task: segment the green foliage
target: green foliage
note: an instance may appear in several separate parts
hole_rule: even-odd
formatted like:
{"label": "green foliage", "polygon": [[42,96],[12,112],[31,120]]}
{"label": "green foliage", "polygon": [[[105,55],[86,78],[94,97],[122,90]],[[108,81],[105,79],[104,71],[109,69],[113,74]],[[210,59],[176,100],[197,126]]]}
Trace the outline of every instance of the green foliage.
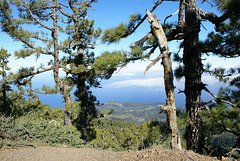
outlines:
{"label": "green foliage", "polygon": [[218,9],[228,15],[231,19],[238,20],[239,20],[240,15],[239,11],[240,3],[238,0],[215,0],[218,6]]}
{"label": "green foliage", "polygon": [[203,52],[212,52],[215,54],[225,57],[235,57],[240,56],[240,41],[239,43],[240,35],[240,22],[238,17],[238,21],[231,21],[224,23],[223,22],[219,28],[217,33],[212,32],[208,34],[208,38],[203,42],[200,43],[199,46]]}
{"label": "green foliage", "polygon": [[[239,148],[240,132],[240,104],[239,100],[240,94],[239,77],[238,75],[234,77],[231,74],[231,78],[225,80],[230,80],[229,87],[223,88],[219,90],[218,98],[215,104],[210,104],[209,109],[201,112],[201,115],[203,119],[203,128],[204,132],[203,133],[205,138],[207,138],[205,143],[208,148],[206,151],[208,153],[214,153],[214,155],[224,155],[228,152],[235,148]],[[231,103],[231,106],[223,103],[221,100],[227,101]],[[212,149],[218,149],[217,152]],[[234,154],[237,156],[239,157],[239,154]]]}
{"label": "green foliage", "polygon": [[105,119],[103,120],[95,120],[94,123],[94,127],[96,134],[96,138],[90,142],[90,146],[91,146],[103,149],[110,149],[118,151],[123,150],[134,150],[143,149],[151,146],[154,144],[158,144],[162,136],[161,135],[160,127],[159,122],[154,120],[147,123],[143,123],[142,125],[137,125],[129,122],[123,121],[117,121]]}
{"label": "green foliage", "polygon": [[65,107],[66,110],[71,113],[72,117],[73,118],[77,118],[79,111],[80,113],[81,108],[79,102],[73,101],[71,101],[67,103]]}
{"label": "green foliage", "polygon": [[35,114],[32,114],[16,119],[14,117],[10,117],[0,116],[0,135],[3,139],[4,146],[36,146],[40,144],[45,144],[55,146],[80,147],[82,147],[84,142],[80,139],[81,133],[74,127],[63,126],[63,124],[55,120],[36,118]]}
{"label": "green foliage", "polygon": [[10,112],[11,110],[9,106],[9,100],[8,93],[11,89],[10,85],[11,83],[8,79],[7,72],[11,69],[8,66],[8,58],[12,55],[8,53],[6,49],[1,48],[0,53],[0,74],[2,78],[2,80],[0,82],[1,86],[0,87],[0,108],[0,113],[4,113],[8,115],[10,115]]}
{"label": "green foliage", "polygon": [[119,42],[122,37],[127,31],[128,29],[126,24],[122,23],[121,24],[114,28],[105,30],[105,31],[102,37],[102,41],[104,42],[108,42],[109,44],[115,42]]}
{"label": "green foliage", "polygon": [[126,57],[126,53],[122,51],[118,51],[114,52],[111,52],[113,53],[107,52],[104,53],[96,59],[93,65],[93,67],[97,74],[102,75],[100,76],[106,79],[109,79],[112,75],[114,71],[116,71],[118,66],[120,66],[120,64],[124,64],[125,59]]}
{"label": "green foliage", "polygon": [[179,80],[184,77],[184,67],[181,65],[179,65],[174,71],[174,75],[177,80]]}

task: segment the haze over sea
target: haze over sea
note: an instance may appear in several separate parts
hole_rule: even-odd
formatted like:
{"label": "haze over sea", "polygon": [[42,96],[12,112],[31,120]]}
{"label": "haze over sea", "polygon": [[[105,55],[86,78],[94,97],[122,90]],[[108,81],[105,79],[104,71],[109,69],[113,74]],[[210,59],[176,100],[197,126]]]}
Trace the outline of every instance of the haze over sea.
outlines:
{"label": "haze over sea", "polygon": [[[101,82],[102,88],[92,88],[93,93],[98,99],[102,103],[106,103],[112,101],[119,102],[134,101],[132,102],[159,103],[165,103],[166,98],[163,79],[162,70],[160,65],[153,67],[144,77],[144,71],[149,62],[140,62],[136,63],[132,63],[118,72],[115,73],[112,78],[108,80],[104,80]],[[60,94],[46,95],[40,94],[39,96],[43,103],[49,104],[52,107],[64,107]],[[177,92],[184,90],[184,79],[178,80],[175,79],[174,83],[175,87],[175,93],[176,105],[181,106],[185,106],[185,95]],[[226,84],[221,83],[216,79],[204,73],[203,78],[203,82],[207,84],[207,87],[217,95],[218,90],[222,86],[226,86]],[[53,85],[54,83],[51,76],[51,72],[49,75],[41,76],[39,78],[35,78],[34,88],[41,88],[41,85],[43,82],[48,85]],[[203,91],[202,96],[203,101],[208,101],[214,98],[211,95]]]}

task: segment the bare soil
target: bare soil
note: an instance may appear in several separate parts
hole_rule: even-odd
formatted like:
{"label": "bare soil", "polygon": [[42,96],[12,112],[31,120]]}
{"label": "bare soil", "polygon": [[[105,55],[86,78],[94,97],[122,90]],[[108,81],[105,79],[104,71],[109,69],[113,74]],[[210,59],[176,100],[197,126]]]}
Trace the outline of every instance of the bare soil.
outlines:
{"label": "bare soil", "polygon": [[0,149],[0,160],[3,161],[213,161],[218,159],[197,154],[190,151],[175,151],[167,149],[148,149],[140,151],[131,151],[115,152],[108,150],[102,150],[91,148],[64,148],[54,147],[42,146],[37,148],[29,147],[23,147],[15,149],[8,149],[4,148]]}

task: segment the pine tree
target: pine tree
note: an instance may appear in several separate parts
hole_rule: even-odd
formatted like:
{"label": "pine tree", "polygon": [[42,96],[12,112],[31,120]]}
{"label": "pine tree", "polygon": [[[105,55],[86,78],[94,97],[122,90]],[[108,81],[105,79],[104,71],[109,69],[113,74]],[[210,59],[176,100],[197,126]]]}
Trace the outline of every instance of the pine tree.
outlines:
{"label": "pine tree", "polygon": [[[173,74],[171,58],[171,53],[168,48],[168,41],[166,37],[166,34],[161,25],[158,21],[156,17],[151,14],[151,13],[162,1],[157,2],[150,12],[147,9],[147,14],[142,19],[140,15],[134,14],[130,15],[129,23],[126,27],[123,23],[113,29],[106,30],[103,36],[103,41],[111,43],[113,42],[117,42],[121,39],[133,33],[142,22],[146,19],[149,21],[151,27],[151,31],[144,37],[140,40],[132,44],[132,49],[130,53],[126,58],[125,62],[122,64],[132,61],[140,59],[149,58],[158,46],[161,52],[158,57],[146,68],[145,73],[154,65],[160,60],[162,59],[162,64],[164,68],[164,80],[166,96],[167,96],[166,102],[166,106],[161,106],[161,110],[167,114],[167,120],[172,133],[172,149],[181,149],[180,133],[178,131],[176,119],[176,109],[174,91],[173,78]],[[148,48],[152,49],[148,53],[144,53]],[[170,26],[165,26],[165,30],[171,28],[171,24]],[[144,43],[147,41],[146,45]]]}
{"label": "pine tree", "polygon": [[[101,33],[101,29],[94,29],[94,20],[88,20],[88,11],[91,7],[91,3],[97,2],[93,0],[89,1],[71,1],[61,2],[56,0],[52,1],[42,0],[44,1],[35,1],[18,0],[14,1],[1,1],[0,11],[2,32],[5,32],[15,40],[23,43],[23,49],[14,53],[17,58],[25,58],[31,56],[36,55],[36,60],[43,55],[51,57],[47,65],[42,65],[36,69],[34,67],[28,68],[23,67],[18,72],[13,79],[18,85],[24,85],[37,75],[52,70],[55,83],[54,87],[43,86],[41,92],[37,89],[31,89],[31,92],[46,94],[61,93],[65,106],[65,125],[72,125],[73,122],[81,131],[85,140],[88,138],[87,130],[90,125],[91,120],[97,116],[97,111],[95,107],[97,100],[90,90],[91,87],[100,87],[100,79],[109,79],[115,70],[122,58],[117,56],[117,54],[107,52],[96,58],[93,51],[97,40]],[[71,92],[76,85],[77,89],[75,92],[76,100],[73,102]],[[12,13],[12,9],[18,9],[19,16]],[[65,72],[65,76],[60,75],[61,71]],[[33,29],[30,30],[26,29],[26,25]]]}
{"label": "pine tree", "polygon": [[[197,0],[179,0],[178,20],[176,26],[171,25],[166,27],[166,37],[169,42],[175,40],[183,40],[181,46],[183,49],[183,58],[176,56],[175,58],[183,62],[183,66],[181,66],[176,70],[175,74],[178,78],[185,77],[185,88],[184,92],[186,97],[186,110],[189,116],[186,133],[187,139],[187,148],[199,153],[203,153],[203,141],[201,127],[202,121],[199,114],[204,104],[201,99],[201,91],[205,89],[206,86],[201,79],[204,68],[202,62],[202,53],[209,52],[215,48],[208,49],[203,47],[199,40],[199,35],[201,27],[201,21],[208,21],[215,25],[216,32],[218,31],[223,24],[223,22],[229,19],[238,19],[239,15],[237,8],[239,8],[239,0],[234,0],[224,1],[220,0],[216,1],[223,13],[220,17],[211,12],[206,12],[197,6]],[[111,43],[120,41],[121,38],[125,38],[129,35],[136,31],[136,30],[143,22],[147,17],[147,15],[141,18],[142,17],[135,14],[130,19],[129,25],[121,24],[113,29],[106,30],[104,34],[103,40]],[[133,60],[148,58],[158,46],[157,40],[153,38],[150,32],[145,37],[133,44],[141,44],[137,47],[132,48],[132,53],[126,62]],[[155,10],[157,6],[161,4],[163,0],[158,0],[155,4],[151,12]],[[151,43],[144,47],[143,43],[149,39]],[[214,6],[208,1],[202,1],[203,4]],[[150,49],[150,52],[143,54],[144,49]],[[159,57],[153,62],[157,62],[161,58]],[[174,15],[174,13],[165,19],[165,21],[170,17]],[[228,44],[221,44],[224,45],[223,49]],[[227,50],[231,49],[230,45]]]}
{"label": "pine tree", "polygon": [[1,69],[0,74],[2,78],[1,82],[0,80],[1,86],[1,91],[0,99],[1,97],[0,112],[3,114],[10,115],[11,111],[9,104],[8,91],[10,91],[10,86],[11,82],[7,80],[7,71],[11,70],[10,69],[8,66],[8,58],[12,55],[8,53],[6,49],[1,48],[0,53],[0,67]]}
{"label": "pine tree", "polygon": [[[204,141],[205,139],[204,150],[208,153],[217,156],[221,156],[225,155],[239,157],[240,133],[240,103],[239,99],[240,97],[240,88],[239,83],[240,79],[239,75],[240,69],[230,69],[229,74],[220,76],[218,72],[214,74],[220,81],[224,81],[229,86],[224,88],[220,88],[219,92],[217,97],[207,89],[204,89],[212,95],[214,99],[209,101],[205,106],[205,110],[201,114],[203,119]],[[214,142],[213,138],[219,138],[223,136],[228,144],[224,145]],[[229,139],[225,136],[232,136],[234,139]],[[223,68],[222,71],[226,71]],[[238,152],[238,154],[233,152]]]}
{"label": "pine tree", "polygon": [[[66,67],[66,62],[65,64],[60,61],[60,54],[61,46],[59,40],[59,32],[61,31],[60,22],[61,17],[59,13],[58,8],[56,1],[48,2],[50,1],[28,1],[24,0],[22,1],[1,1],[1,22],[2,30],[12,37],[14,40],[19,41],[23,43],[24,49],[15,52],[15,56],[18,58],[23,58],[28,57],[35,54],[37,60],[40,56],[45,55],[52,56],[52,58],[48,64],[48,67],[41,66],[37,69],[32,68],[22,68],[21,72],[17,74],[15,79],[18,80],[18,83],[27,78],[30,78],[38,74],[43,73],[49,71],[53,71],[54,80],[56,84],[55,93],[59,91],[62,95],[66,105],[71,101],[70,91],[73,85],[65,78],[61,79],[59,75],[60,69]],[[15,18],[12,12],[11,6],[15,6],[18,10],[20,16]],[[25,25],[32,27],[36,27],[36,31],[27,30],[23,26]],[[41,93],[49,93],[49,90]],[[72,124],[68,121],[68,125]],[[44,22],[51,22],[50,24]]]}
{"label": "pine tree", "polygon": [[[226,83],[228,87],[222,88],[221,87],[217,96],[215,95],[205,87],[204,90],[210,94],[214,99],[205,103],[205,110],[203,111],[201,116],[204,118],[203,127],[205,132],[204,133],[205,143],[204,150],[207,152],[217,156],[222,155],[226,155],[231,156],[237,150],[238,154],[234,156],[239,156],[239,134],[239,118],[240,112],[239,100],[240,96],[239,83],[240,78],[239,75],[240,71],[239,67],[231,67],[230,69],[218,68],[212,69],[210,64],[206,67],[205,71],[214,76],[220,81]],[[226,22],[220,24],[218,28],[217,32],[213,32],[209,33],[208,38],[204,41],[199,44],[202,51],[207,53],[211,52],[216,55],[227,58],[235,58],[240,56],[240,45],[239,41],[240,37],[240,16],[237,10],[236,6],[240,5],[238,1],[230,1],[228,4],[223,1],[218,1],[219,8],[225,12],[225,14],[231,15],[230,19]],[[214,144],[211,136],[219,136],[224,135],[231,135],[237,140],[232,141],[226,139],[229,143],[229,147],[225,147],[219,144]],[[220,148],[222,153],[216,153],[216,150]]]}

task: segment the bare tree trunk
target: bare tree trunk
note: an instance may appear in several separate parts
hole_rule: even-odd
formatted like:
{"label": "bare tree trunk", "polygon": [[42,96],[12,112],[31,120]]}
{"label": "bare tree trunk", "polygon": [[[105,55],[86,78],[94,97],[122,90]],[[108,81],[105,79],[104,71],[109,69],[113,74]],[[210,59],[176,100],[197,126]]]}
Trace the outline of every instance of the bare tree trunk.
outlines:
{"label": "bare tree trunk", "polygon": [[202,71],[201,54],[198,48],[198,43],[200,28],[200,21],[199,14],[197,11],[197,0],[186,0],[185,11],[185,18],[184,39],[184,48],[183,61],[184,67],[185,85],[186,107],[186,111],[189,116],[189,120],[188,124],[186,128],[187,142],[187,149],[192,150],[195,152],[202,153],[201,126],[201,119],[198,114],[200,110],[202,101],[201,100],[201,92],[202,88],[201,75]]}
{"label": "bare tree trunk", "polygon": [[165,91],[167,96],[166,105],[167,106],[160,108],[167,113],[167,115],[169,122],[170,128],[172,132],[172,149],[178,150],[182,149],[180,139],[180,135],[177,127],[176,114],[175,98],[174,94],[173,77],[172,64],[171,57],[171,53],[168,48],[168,45],[166,36],[161,25],[157,20],[157,18],[152,16],[151,12],[147,11],[148,18],[147,16],[147,18],[151,26],[152,31],[156,37],[158,41],[159,46],[161,53],[162,62],[164,69],[164,75]]}

